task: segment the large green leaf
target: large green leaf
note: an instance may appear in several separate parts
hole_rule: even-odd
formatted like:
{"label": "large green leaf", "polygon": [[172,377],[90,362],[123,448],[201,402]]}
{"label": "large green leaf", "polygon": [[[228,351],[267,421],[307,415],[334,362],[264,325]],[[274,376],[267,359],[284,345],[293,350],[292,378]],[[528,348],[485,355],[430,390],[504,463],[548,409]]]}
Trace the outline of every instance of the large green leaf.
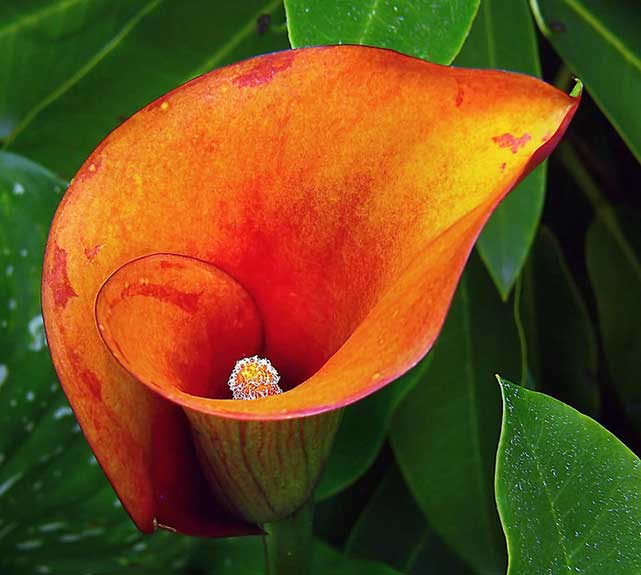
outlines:
{"label": "large green leaf", "polygon": [[521,310],[526,332],[528,366],[539,389],[591,415],[597,414],[599,405],[599,391],[596,384],[598,355],[596,339],[586,305],[566,264],[557,240],[547,228],[543,228],[536,241],[525,269],[521,302]]}
{"label": "large green leaf", "polygon": [[369,469],[383,446],[394,411],[402,399],[418,381],[427,367],[429,360],[429,356],[401,378],[372,395],[345,409],[332,451],[316,489],[316,499],[321,500],[326,499],[352,485]]}
{"label": "large green leaf", "polygon": [[529,0],[541,30],[551,42],[562,58],[582,80],[591,95],[621,135],[637,158],[641,161],[641,115],[631,110],[641,99],[641,11],[636,0],[626,0],[615,2],[608,0]]}
{"label": "large green leaf", "polygon": [[119,31],[136,25],[149,11],[155,9],[154,2],[148,6],[146,0],[134,0],[114,3],[109,0],[76,1],[6,0],[0,4],[0,139],[11,137],[51,96],[54,91],[67,83],[84,67],[91,56],[109,48],[110,44]]}
{"label": "large green leaf", "polygon": [[[526,259],[540,219],[544,200],[546,170],[544,165],[538,168],[511,192],[490,218],[478,241],[478,249],[489,270],[492,277],[504,299],[507,297]],[[540,76],[541,72],[534,24],[526,2],[511,0],[483,0],[480,9],[469,36],[456,60],[457,65],[478,68],[500,68]]]}
{"label": "large green leaf", "polygon": [[494,382],[494,374],[498,371],[520,375],[520,348],[511,306],[502,303],[482,264],[477,257],[473,257],[464,273],[443,330],[432,354],[432,360],[422,379],[406,397],[395,413],[390,434],[393,449],[406,482],[432,527],[444,541],[480,574],[504,572],[506,558],[504,540],[494,502],[494,458],[500,428],[500,398]]}
{"label": "large green leaf", "polygon": [[240,3],[229,0],[212,2],[141,0],[118,2],[107,0],[4,0],[0,4],[0,136],[12,150],[22,153],[70,177],[89,153],[109,131],[142,106],[176,86],[210,69],[262,52],[268,52],[288,47],[281,0],[246,0]]}
{"label": "large green leaf", "polygon": [[457,54],[467,35],[479,5],[480,0],[285,0],[290,41],[293,47],[328,44],[363,44],[387,48],[442,64],[449,64]]}
{"label": "large green leaf", "polygon": [[641,370],[641,277],[641,261],[639,257],[641,250],[641,216],[630,212],[626,214],[609,212],[598,216],[588,230],[586,246],[587,267],[597,303],[599,322],[608,368],[613,384],[624,402],[629,415],[635,420],[637,427],[641,430],[641,386],[638,381]]}
{"label": "large green leaf", "polygon": [[508,543],[509,559],[508,575],[579,573],[594,575],[638,575],[641,571],[641,461],[614,436],[593,420],[555,399],[502,381],[504,417],[497,459],[496,498]]}
{"label": "large green leaf", "polygon": [[0,474],[0,571],[4,574],[45,573],[86,574],[124,571],[127,566],[160,569],[174,564],[179,567],[190,541],[165,533],[149,537],[140,535],[124,512],[87,445],[59,386],[47,351],[39,301],[40,269],[48,224],[66,184],[42,168],[18,156],[0,152],[0,303]]}

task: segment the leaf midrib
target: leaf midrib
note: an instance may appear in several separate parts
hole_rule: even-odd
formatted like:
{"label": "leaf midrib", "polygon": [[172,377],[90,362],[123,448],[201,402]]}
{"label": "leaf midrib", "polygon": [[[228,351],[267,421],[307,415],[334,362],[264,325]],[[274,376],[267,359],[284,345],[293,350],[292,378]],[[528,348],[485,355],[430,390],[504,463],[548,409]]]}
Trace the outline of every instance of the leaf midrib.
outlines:
{"label": "leaf midrib", "polygon": [[613,47],[641,74],[641,61],[626,44],[622,41],[614,34],[597,18],[591,14],[579,0],[563,0],[563,2],[583,20],[599,35],[608,43]]}
{"label": "leaf midrib", "polygon": [[487,41],[488,53],[488,66],[491,68],[496,68],[497,66],[496,50],[493,42],[494,38],[492,18],[490,6],[490,0],[484,0],[481,4],[484,12],[484,21]]}
{"label": "leaf midrib", "polygon": [[547,486],[536,449],[529,440],[524,422],[521,421],[517,411],[514,416],[515,420],[521,428],[524,442],[530,444],[530,452],[536,469],[539,480],[546,498],[552,519],[558,538],[559,546],[563,555],[564,562],[566,567],[569,572],[573,570],[572,560],[565,545],[565,539],[561,530],[561,525],[556,507],[551,494]]}
{"label": "leaf midrib", "polygon": [[[117,34],[78,70],[51,92],[31,109],[7,137],[3,143],[1,149],[6,150],[42,111],[65,94],[86,76],[119,45],[134,29],[143,18],[153,12],[164,0],[150,0],[142,8],[127,21]],[[257,18],[266,12],[271,12],[279,6],[282,0],[271,0],[265,4],[226,42],[208,59],[191,74],[186,77],[185,81],[210,70],[218,65],[245,39],[251,34],[254,29]],[[92,0],[67,0],[66,6]],[[46,16],[45,12],[42,17]]]}
{"label": "leaf midrib", "polygon": [[[472,434],[474,464],[477,471],[476,476],[480,493],[485,493],[493,491],[493,486],[486,481],[481,458],[481,427],[478,415],[480,404],[477,389],[478,383],[473,366],[477,364],[471,359],[475,356],[471,335],[470,304],[468,280],[464,275],[461,280],[460,288],[463,311],[463,328],[465,347],[465,353],[468,359],[465,366],[465,370],[467,374],[466,380],[469,384],[471,424],[476,433]],[[486,537],[493,556],[501,555],[499,550],[497,554],[496,543],[489,528],[493,523],[491,515],[491,506],[484,500],[481,508],[488,528],[483,530]]]}
{"label": "leaf midrib", "polygon": [[372,3],[367,20],[364,26],[363,31],[358,41],[359,44],[363,44],[366,37],[370,30],[374,17],[376,11],[377,11],[380,1],[381,0],[373,0]]}
{"label": "leaf midrib", "polygon": [[39,10],[29,13],[17,19],[10,22],[6,25],[0,28],[0,38],[10,33],[14,33],[22,29],[38,23],[42,20],[56,13],[70,8],[75,5],[93,1],[94,0],[63,0],[56,4],[46,6]]}
{"label": "leaf midrib", "polygon": [[240,45],[242,41],[252,34],[255,28],[256,22],[260,16],[266,13],[270,13],[278,7],[282,2],[282,0],[270,0],[265,4],[226,42],[185,79],[188,80],[207,72],[215,68],[222,63],[225,59],[234,49]]}
{"label": "leaf midrib", "polygon": [[164,0],[150,0],[128,20],[116,35],[97,52],[81,67],[73,74],[58,86],[43,99],[34,106],[30,110],[6,138],[3,149],[7,149],[13,142],[31,123],[42,111],[70,90],[87,75],[119,45],[134,29],[143,18],[153,12]]}

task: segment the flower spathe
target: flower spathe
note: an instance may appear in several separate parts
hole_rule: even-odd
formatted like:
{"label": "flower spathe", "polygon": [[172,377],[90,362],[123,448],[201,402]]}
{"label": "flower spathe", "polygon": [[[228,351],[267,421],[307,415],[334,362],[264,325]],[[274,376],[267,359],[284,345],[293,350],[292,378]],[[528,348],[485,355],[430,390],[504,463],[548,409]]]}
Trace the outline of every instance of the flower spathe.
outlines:
{"label": "flower spathe", "polygon": [[[55,217],[48,242],[43,275],[43,310],[50,348],[59,377],[92,448],[137,526],[148,532],[158,523],[188,533],[228,535],[252,531],[243,520],[259,523],[292,511],[308,497],[332,442],[340,408],[375,391],[408,370],[428,351],[439,331],[469,252],[485,221],[506,193],[553,150],[577,107],[579,100],[525,75],[437,66],[387,50],[355,46],[335,46],[288,51],[251,59],[204,75],[169,93],[131,117],[100,144],[76,175]],[[237,360],[256,355],[269,360],[278,372],[283,393],[249,401],[231,401],[227,380]]]}

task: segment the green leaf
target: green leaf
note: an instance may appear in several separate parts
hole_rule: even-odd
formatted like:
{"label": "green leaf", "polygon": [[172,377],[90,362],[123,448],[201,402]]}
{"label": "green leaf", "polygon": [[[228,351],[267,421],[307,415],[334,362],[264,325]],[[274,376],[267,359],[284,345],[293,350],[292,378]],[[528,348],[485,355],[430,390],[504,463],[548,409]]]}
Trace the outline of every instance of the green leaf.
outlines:
{"label": "green leaf", "polygon": [[199,3],[156,0],[132,0],[128,2],[114,2],[110,0],[54,0],[48,3],[32,0],[4,0],[0,5],[0,137],[11,148],[70,177],[90,152],[111,130],[139,108],[191,78],[222,65],[263,52],[288,48],[281,0],[248,0],[238,3],[231,0]]}
{"label": "green leaf", "polygon": [[347,488],[357,481],[370,468],[383,446],[394,411],[402,399],[418,381],[427,367],[430,358],[425,359],[399,379],[372,395],[346,408],[336,437],[332,451],[316,489],[316,500],[326,499]]}
{"label": "green leaf", "polygon": [[[28,0],[5,0],[0,7],[0,139],[7,138],[48,99],[55,89],[65,85],[83,66],[91,56],[107,46],[123,27],[135,25],[144,14],[145,0],[114,3],[107,0],[94,0],[90,2],[62,0],[47,2]],[[47,73],[24,73],[36,67]]]}
{"label": "green leaf", "polygon": [[614,436],[593,420],[555,399],[501,380],[503,399],[503,423],[496,468],[496,499],[507,539],[510,559],[508,575],[521,575],[525,573],[588,573],[592,575],[637,575],[641,570],[641,539],[639,535],[641,520],[641,461]]}
{"label": "green leaf", "polygon": [[457,54],[467,35],[479,5],[479,0],[384,0],[285,0],[290,41],[293,47],[329,44],[362,44],[393,49],[403,53],[443,64],[449,64]]}
{"label": "green leaf", "polygon": [[589,228],[586,243],[586,253],[588,272],[597,302],[599,322],[608,368],[612,382],[625,404],[628,413],[641,430],[641,387],[638,382],[641,369],[641,302],[639,298],[641,291],[641,262],[638,255],[641,251],[641,218],[638,214],[605,212],[598,216]]}
{"label": "green leaf", "polygon": [[529,0],[540,29],[553,45],[561,57],[583,81],[590,94],[620,134],[636,157],[641,161],[641,115],[631,112],[632,104],[641,100],[641,12],[637,2],[629,1],[612,3],[601,0]]}
{"label": "green leaf", "polygon": [[596,384],[598,355],[596,339],[586,305],[566,264],[557,240],[547,228],[543,228],[535,243],[523,275],[523,292],[521,300],[521,308],[526,334],[528,354],[528,366],[539,388],[591,415],[597,414],[599,407],[599,390]]}
{"label": "green leaf", "polygon": [[[542,164],[510,193],[490,218],[477,243],[479,251],[502,297],[506,299],[525,262],[541,216],[545,191],[546,166]],[[529,9],[526,2],[510,0],[483,0],[478,14],[468,38],[456,60],[456,65],[477,68],[499,68],[539,76],[541,72],[535,29]]]}
{"label": "green leaf", "polygon": [[181,557],[191,544],[188,540],[164,533],[149,537],[142,536],[126,516],[85,441],[57,381],[48,354],[39,303],[40,271],[48,225],[66,184],[46,170],[18,156],[0,152],[0,346],[0,520],[0,571],[5,574],[44,573],[60,572],[66,575],[124,571],[127,566],[161,569],[174,563],[177,568],[183,563]]}
{"label": "green leaf", "polygon": [[493,377],[497,370],[520,375],[520,352],[518,335],[513,321],[512,306],[502,303],[480,260],[473,256],[464,273],[444,327],[432,355],[432,361],[418,385],[411,391],[395,413],[390,433],[392,445],[405,480],[432,527],[452,549],[479,573],[498,573],[504,571],[506,561],[504,540],[495,506],[493,489],[494,457],[499,435],[500,417],[500,400]]}

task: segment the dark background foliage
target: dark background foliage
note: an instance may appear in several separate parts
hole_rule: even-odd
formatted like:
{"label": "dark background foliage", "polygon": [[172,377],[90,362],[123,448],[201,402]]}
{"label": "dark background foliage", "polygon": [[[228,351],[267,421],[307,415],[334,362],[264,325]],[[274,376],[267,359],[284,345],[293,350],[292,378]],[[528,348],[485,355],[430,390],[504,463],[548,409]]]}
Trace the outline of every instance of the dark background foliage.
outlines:
{"label": "dark background foliage", "polygon": [[[640,573],[641,471],[641,288],[641,6],[634,0],[407,0],[270,0],[216,1],[185,0],[4,0],[0,5],[0,443],[0,572],[11,574],[257,574],[263,572],[261,539],[192,540],[167,533],[144,537],[134,529],[91,454],[58,385],[48,356],[39,308],[40,263],[48,225],[69,178],[104,135],[146,103],[200,73],[259,53],[311,44],[360,43],[383,46],[442,63],[507,69],[538,75],[568,92],[579,75],[587,87],[578,113],[561,147],[503,203],[485,231],[462,279],[440,340],[427,358],[401,380],[347,410],[332,455],[316,492],[314,570],[319,573],[495,574],[512,574],[577,572],[608,575]],[[594,418],[633,451],[568,406]],[[496,385],[495,373],[524,386]],[[565,404],[528,390],[542,391]]]}

